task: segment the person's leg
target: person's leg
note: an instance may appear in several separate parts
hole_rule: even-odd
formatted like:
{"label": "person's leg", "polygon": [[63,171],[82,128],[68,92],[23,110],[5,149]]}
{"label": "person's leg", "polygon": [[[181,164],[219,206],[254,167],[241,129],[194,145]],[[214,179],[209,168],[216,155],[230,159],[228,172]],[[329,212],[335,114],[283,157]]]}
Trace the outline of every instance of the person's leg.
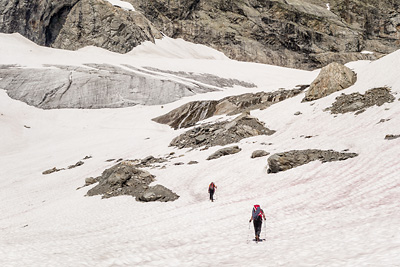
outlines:
{"label": "person's leg", "polygon": [[214,190],[210,190],[210,200],[213,201]]}
{"label": "person's leg", "polygon": [[255,228],[256,240],[258,241],[260,236],[261,228],[262,220],[258,219],[254,221],[255,223]]}

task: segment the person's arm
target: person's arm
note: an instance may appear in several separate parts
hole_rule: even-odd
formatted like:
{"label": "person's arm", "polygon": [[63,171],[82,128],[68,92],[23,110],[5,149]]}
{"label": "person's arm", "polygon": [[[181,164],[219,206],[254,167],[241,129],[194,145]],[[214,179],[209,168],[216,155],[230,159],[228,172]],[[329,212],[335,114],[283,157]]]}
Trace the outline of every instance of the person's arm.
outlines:
{"label": "person's arm", "polygon": [[263,219],[266,220],[266,217],[264,211],[262,211]]}
{"label": "person's arm", "polygon": [[249,221],[249,224],[252,220],[253,218],[252,215]]}

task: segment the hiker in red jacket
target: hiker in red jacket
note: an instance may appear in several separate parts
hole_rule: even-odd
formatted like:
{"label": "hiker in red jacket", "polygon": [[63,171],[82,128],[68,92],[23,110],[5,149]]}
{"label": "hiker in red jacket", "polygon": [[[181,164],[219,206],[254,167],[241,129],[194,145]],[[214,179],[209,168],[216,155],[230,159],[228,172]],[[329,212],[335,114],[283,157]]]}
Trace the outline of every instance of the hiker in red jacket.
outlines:
{"label": "hiker in red jacket", "polygon": [[252,215],[249,221],[249,224],[252,220],[253,221],[255,233],[255,239],[257,242],[260,241],[260,236],[262,224],[262,219],[266,220],[265,214],[264,212],[259,205],[255,204],[252,211]]}
{"label": "hiker in red jacket", "polygon": [[210,195],[210,199],[213,203],[214,200],[213,197],[216,189],[217,187],[212,181],[209,186],[208,191]]}

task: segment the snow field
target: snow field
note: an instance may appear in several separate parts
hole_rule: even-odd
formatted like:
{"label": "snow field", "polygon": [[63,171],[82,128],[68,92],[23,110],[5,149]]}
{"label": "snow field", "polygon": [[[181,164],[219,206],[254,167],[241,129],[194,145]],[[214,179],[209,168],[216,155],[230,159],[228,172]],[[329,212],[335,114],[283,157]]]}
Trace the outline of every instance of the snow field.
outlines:
{"label": "snow field", "polygon": [[[104,59],[114,64],[128,62],[142,66],[207,73],[254,82],[259,88],[247,89],[238,87],[183,99],[165,106],[138,106],[120,109],[82,110],[40,110],[9,98],[4,90],[0,90],[0,162],[2,171],[0,175],[0,262],[2,266],[292,266],[400,266],[400,206],[399,202],[400,192],[400,139],[384,140],[385,134],[400,134],[399,84],[394,70],[400,57],[398,52],[373,63],[364,62],[351,65],[358,74],[357,84],[343,91],[345,94],[358,91],[362,93],[376,86],[389,85],[396,97],[395,102],[368,109],[359,115],[349,114],[333,115],[324,111],[341,92],[310,103],[301,103],[302,95],[251,113],[277,132],[270,136],[259,136],[243,140],[238,144],[243,150],[237,154],[210,161],[205,158],[221,147],[214,147],[204,151],[167,147],[170,141],[185,130],[175,130],[150,120],[189,101],[203,99],[216,99],[248,91],[273,90],[282,87],[290,89],[296,85],[310,83],[318,73],[224,60],[180,59],[158,59],[143,61],[104,53]],[[122,158],[127,159],[143,158],[149,155],[165,156],[174,151],[177,158],[165,164],[167,169],[156,168],[147,170],[156,176],[156,181],[181,195],[177,201],[169,203],[141,203],[128,196],[104,199],[99,196],[85,197],[88,187],[77,190],[87,177],[100,175],[103,170],[116,164],[105,160]],[[272,154],[289,150],[310,148],[355,152],[360,156],[344,161],[322,163],[317,161],[277,174],[266,174],[267,157],[251,159],[250,154],[257,149],[264,149]],[[268,216],[260,235],[267,238],[265,242],[256,244],[248,240],[253,238],[253,229],[248,222],[253,204],[260,204]],[[42,176],[42,171],[53,167],[66,168],[88,155],[93,156],[80,167]],[[218,187],[214,204],[208,201],[207,186],[213,180]],[[23,62],[8,55],[7,62],[21,65],[38,64],[36,56]],[[78,65],[83,57],[72,55],[83,53],[89,61],[93,56],[79,51],[64,57]],[[172,165],[177,162],[187,163],[197,159],[199,165]],[[62,56],[64,51],[50,50]],[[55,60],[42,57],[41,62]],[[45,49],[26,45],[30,49]],[[298,117],[293,114],[298,111],[303,112]],[[382,123],[377,123],[382,119],[390,119]]]}

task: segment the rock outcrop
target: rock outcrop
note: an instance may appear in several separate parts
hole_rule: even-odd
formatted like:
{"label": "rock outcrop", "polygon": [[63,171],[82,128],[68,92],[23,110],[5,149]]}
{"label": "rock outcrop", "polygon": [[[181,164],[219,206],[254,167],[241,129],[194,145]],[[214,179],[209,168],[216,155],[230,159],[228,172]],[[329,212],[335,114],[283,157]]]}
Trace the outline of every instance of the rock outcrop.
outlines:
{"label": "rock outcrop", "polygon": [[149,184],[154,181],[155,176],[146,171],[139,169],[132,163],[127,161],[124,161],[104,171],[101,176],[94,178],[100,183],[87,192],[87,196],[102,195],[103,198],[107,198],[122,195],[130,195],[136,197],[137,200],[142,201],[171,201],[176,200],[179,196],[163,186],[159,186],[149,187]]}
{"label": "rock outcrop", "polygon": [[366,110],[366,109],[375,105],[380,106],[386,103],[393,102],[396,98],[390,93],[390,89],[386,87],[380,87],[378,88],[374,88],[369,90],[363,95],[359,93],[353,93],[349,95],[341,94],[343,95],[338,96],[332,106],[326,109],[326,111],[330,111],[333,114],[346,113],[351,112],[355,112],[358,114]]}
{"label": "rock outcrop", "polygon": [[320,73],[317,77],[312,83],[306,93],[305,97],[302,101],[312,101],[326,96],[338,91],[348,88],[356,82],[357,78],[356,74],[350,69],[344,65],[334,62],[321,69]]}
{"label": "rock outcrop", "polygon": [[358,156],[358,154],[354,153],[346,153],[338,152],[331,150],[325,150],[309,149],[307,150],[294,150],[286,152],[274,154],[268,158],[268,173],[277,173],[281,171],[285,171],[308,163],[312,161],[319,160],[324,163],[326,162],[339,161],[344,160]]}
{"label": "rock outcrop", "polygon": [[[389,0],[378,1],[338,0],[329,1],[331,9],[326,8],[326,1],[318,0],[276,0],[272,1],[258,0],[249,1],[215,0],[204,1],[190,0],[156,0],[152,1],[144,0],[129,1],[138,5],[137,9],[142,11],[155,26],[167,35],[174,38],[179,37],[192,42],[208,45],[224,53],[231,58],[239,60],[257,62],[290,67],[308,69],[320,68],[334,61],[341,63],[362,59],[376,59],[382,53],[394,52],[399,46],[400,29],[399,24],[399,4]],[[364,50],[375,51],[374,55],[359,53]]]}
{"label": "rock outcrop", "polygon": [[195,148],[204,146],[209,147],[218,145],[223,146],[229,144],[238,142],[242,139],[259,135],[272,135],[275,131],[268,129],[258,119],[246,114],[243,114],[232,121],[224,122],[218,122],[213,124],[209,124],[192,129],[173,139],[170,145],[180,148],[186,148],[188,147]]}
{"label": "rock outcrop", "polygon": [[235,154],[241,151],[241,150],[242,149],[237,146],[231,146],[233,147],[228,147],[218,150],[212,154],[206,159],[209,160],[217,159],[224,156]]}
{"label": "rock outcrop", "polygon": [[215,115],[221,115],[225,114],[229,115],[233,115],[256,109],[263,109],[268,107],[273,104],[294,96],[302,92],[308,85],[304,85],[292,90],[281,90],[273,92],[269,92],[249,93],[236,96],[230,96],[217,101],[218,100],[202,101],[198,101],[190,102],[175,109],[166,114],[153,119],[156,122],[169,125],[175,129],[191,127],[200,121],[211,117]]}
{"label": "rock outcrop", "polygon": [[151,23],[148,19],[139,12],[129,11],[111,5],[108,1],[98,0],[50,0],[40,1],[36,0],[28,1],[10,0],[12,1],[0,0],[0,32],[9,33],[17,32],[40,45],[44,45],[53,47],[73,50],[90,45],[98,46],[113,51],[123,53],[127,52],[144,41],[154,41],[154,38],[162,38],[161,34]]}
{"label": "rock outcrop", "polygon": [[[220,88],[241,83],[214,76],[210,84],[202,80],[203,76],[181,72],[181,79],[178,73],[170,79],[162,72],[155,72],[149,73],[145,70],[139,69],[129,65],[121,66],[102,64],[88,64],[84,67],[70,66],[47,66],[39,69],[21,68],[17,66],[0,66],[0,88],[7,90],[9,96],[33,106],[45,109],[60,108],[112,108],[132,106],[137,104],[150,105],[170,103],[186,96],[218,90],[216,85],[220,84]],[[201,82],[196,80],[200,78]]]}

